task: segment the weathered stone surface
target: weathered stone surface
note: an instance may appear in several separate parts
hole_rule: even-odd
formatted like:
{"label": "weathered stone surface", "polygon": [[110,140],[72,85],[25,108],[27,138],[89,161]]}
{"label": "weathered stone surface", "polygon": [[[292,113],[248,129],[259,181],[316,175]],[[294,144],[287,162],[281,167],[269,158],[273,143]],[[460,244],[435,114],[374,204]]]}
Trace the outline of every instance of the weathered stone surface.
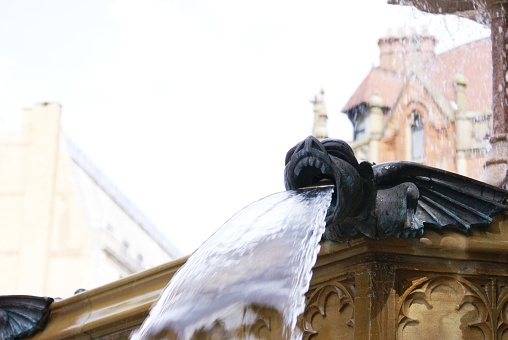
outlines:
{"label": "weathered stone surface", "polygon": [[[304,334],[304,339],[491,339],[508,339],[508,228],[508,212],[496,216],[488,228],[472,230],[469,235],[447,229],[440,232],[428,229],[420,239],[392,239],[374,240],[362,237],[343,243],[323,241],[307,296],[307,306],[298,323]],[[127,339],[128,334],[142,323],[151,305],[174,273],[185,261],[178,261],[137,274],[128,278],[51,304],[52,316],[45,330],[32,339],[87,339],[91,338]],[[249,334],[258,332],[261,339],[269,339],[270,330],[277,331],[277,315],[268,316],[259,311],[261,317],[254,327],[248,328]]]}

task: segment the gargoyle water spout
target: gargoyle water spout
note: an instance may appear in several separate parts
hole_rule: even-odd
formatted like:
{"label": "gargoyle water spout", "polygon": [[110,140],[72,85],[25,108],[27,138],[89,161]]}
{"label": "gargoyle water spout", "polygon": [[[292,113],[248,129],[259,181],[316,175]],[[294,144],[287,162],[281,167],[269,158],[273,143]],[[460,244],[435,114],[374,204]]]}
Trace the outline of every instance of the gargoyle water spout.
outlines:
{"label": "gargoyle water spout", "polygon": [[310,136],[288,151],[286,158],[285,177],[285,187],[289,190],[332,182],[335,187],[335,191],[326,219],[327,226],[324,237],[330,240],[342,242],[361,235],[376,239],[384,238],[392,236],[406,238],[422,236],[424,227],[442,228],[451,227],[466,232],[472,227],[488,226],[492,221],[492,215],[506,209],[504,202],[508,197],[508,191],[453,173],[412,162],[391,162],[374,165],[367,162],[358,163],[351,148],[344,141],[333,139],[326,139],[321,142]]}

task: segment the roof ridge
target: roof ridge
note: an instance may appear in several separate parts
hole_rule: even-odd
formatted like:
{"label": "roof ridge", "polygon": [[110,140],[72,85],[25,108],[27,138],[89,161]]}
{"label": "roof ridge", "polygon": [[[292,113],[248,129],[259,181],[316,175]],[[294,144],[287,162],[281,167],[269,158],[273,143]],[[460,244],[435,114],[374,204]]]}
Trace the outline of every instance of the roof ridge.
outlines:
{"label": "roof ridge", "polygon": [[64,138],[67,143],[67,149],[72,160],[99,186],[106,194],[112,198],[114,202],[142,228],[146,232],[167,252],[176,259],[184,255],[143,213],[114,185],[112,181],[107,178],[102,172],[68,137],[64,136]]}

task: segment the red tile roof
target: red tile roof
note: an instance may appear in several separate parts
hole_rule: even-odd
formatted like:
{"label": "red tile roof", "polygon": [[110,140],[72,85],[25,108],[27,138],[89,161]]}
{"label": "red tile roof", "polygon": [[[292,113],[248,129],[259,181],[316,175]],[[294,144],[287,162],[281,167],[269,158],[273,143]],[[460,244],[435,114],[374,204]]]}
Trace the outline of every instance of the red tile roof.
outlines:
{"label": "red tile roof", "polygon": [[372,69],[342,110],[342,112],[346,112],[352,108],[361,104],[362,103],[368,103],[372,95],[375,94],[379,95],[385,107],[392,107],[404,83],[404,79],[395,73],[383,70],[378,67]]}
{"label": "red tile roof", "polygon": [[455,96],[453,83],[454,77],[457,72],[462,72],[466,78],[467,82],[466,93],[466,106],[468,111],[490,109],[492,101],[492,67],[491,44],[490,39],[483,39],[463,45],[437,56],[426,64],[424,68],[430,82],[434,85],[437,90],[449,100],[454,100]]}
{"label": "red tile roof", "polygon": [[[490,39],[488,38],[466,44],[436,56],[423,65],[423,72],[418,73],[424,75],[426,81],[430,82],[435,90],[448,100],[454,100],[455,96],[453,83],[456,72],[462,72],[468,81],[466,90],[467,98],[467,111],[491,109],[492,95],[492,70],[491,47]],[[377,94],[382,98],[384,107],[392,108],[404,84],[405,77],[398,76],[396,73],[387,71],[377,67],[372,69],[341,111],[345,112],[363,103],[368,103],[372,94]]]}

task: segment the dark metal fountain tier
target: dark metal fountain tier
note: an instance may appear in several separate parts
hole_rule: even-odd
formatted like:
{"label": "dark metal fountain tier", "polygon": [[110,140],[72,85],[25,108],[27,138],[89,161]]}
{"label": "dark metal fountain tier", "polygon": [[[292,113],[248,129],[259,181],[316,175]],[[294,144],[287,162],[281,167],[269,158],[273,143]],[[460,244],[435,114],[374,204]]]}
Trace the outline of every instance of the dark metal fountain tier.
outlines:
{"label": "dark metal fountain tier", "polygon": [[385,238],[391,236],[405,238],[422,236],[424,227],[442,228],[449,227],[466,232],[472,227],[486,227],[492,222],[491,216],[506,209],[504,203],[508,196],[508,191],[457,174],[411,162],[389,162],[376,165],[366,162],[358,163],[351,148],[343,140],[327,139],[321,142],[310,136],[288,151],[286,158],[285,177],[285,187],[289,190],[332,183],[336,189],[326,218],[327,226],[324,236],[329,240],[342,242],[361,235],[376,239]]}

